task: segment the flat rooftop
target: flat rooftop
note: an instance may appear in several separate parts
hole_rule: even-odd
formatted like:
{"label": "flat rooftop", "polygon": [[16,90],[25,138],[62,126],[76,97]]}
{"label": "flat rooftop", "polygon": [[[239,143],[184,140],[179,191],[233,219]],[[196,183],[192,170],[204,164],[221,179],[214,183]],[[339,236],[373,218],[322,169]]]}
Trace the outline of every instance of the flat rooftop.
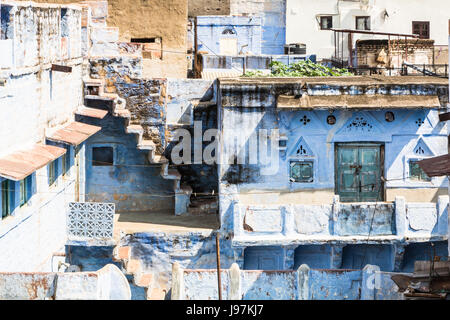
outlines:
{"label": "flat rooftop", "polygon": [[285,84],[318,85],[331,85],[340,86],[363,85],[433,85],[448,86],[449,82],[447,78],[434,77],[430,76],[387,76],[373,75],[371,76],[357,76],[329,77],[297,77],[293,78],[289,77],[247,77],[219,78],[219,80],[221,85],[258,85]]}
{"label": "flat rooftop", "polygon": [[206,232],[210,232],[219,228],[218,215],[200,215],[178,216],[168,213],[133,212],[128,212],[126,213],[116,213],[114,219],[114,238],[119,240],[121,231],[127,234],[140,233],[144,232],[171,233]]}

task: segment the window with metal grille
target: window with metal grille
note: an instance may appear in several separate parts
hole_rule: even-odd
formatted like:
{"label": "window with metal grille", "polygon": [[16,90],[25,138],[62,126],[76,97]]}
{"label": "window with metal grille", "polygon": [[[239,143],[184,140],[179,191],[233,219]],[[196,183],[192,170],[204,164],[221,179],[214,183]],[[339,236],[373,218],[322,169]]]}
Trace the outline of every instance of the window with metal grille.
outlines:
{"label": "window with metal grille", "polygon": [[114,149],[111,147],[94,147],[92,150],[92,165],[95,166],[113,166],[114,164]]}
{"label": "window with metal grille", "polygon": [[431,180],[431,178],[422,170],[417,161],[410,160],[409,163],[409,173],[410,179],[420,181],[430,182]]}
{"label": "window with metal grille", "polygon": [[321,16],[320,19],[320,29],[323,30],[328,30],[332,28],[332,16]]}
{"label": "window with metal grille", "polygon": [[296,182],[309,183],[313,182],[313,161],[291,161],[290,164],[290,178],[291,182]]}
{"label": "window with metal grille", "polygon": [[356,18],[356,30],[369,30],[371,29],[370,22],[370,16],[359,16],[357,17]]}
{"label": "window with metal grille", "polygon": [[412,33],[420,36],[421,39],[429,39],[430,37],[430,22],[428,21],[413,21],[412,24]]}

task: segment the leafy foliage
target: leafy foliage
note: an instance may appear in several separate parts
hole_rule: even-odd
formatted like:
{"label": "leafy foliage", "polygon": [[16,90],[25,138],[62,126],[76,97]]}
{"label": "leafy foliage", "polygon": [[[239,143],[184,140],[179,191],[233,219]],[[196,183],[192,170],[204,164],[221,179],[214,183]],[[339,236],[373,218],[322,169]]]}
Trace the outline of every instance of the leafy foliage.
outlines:
{"label": "leafy foliage", "polygon": [[288,66],[283,63],[278,61],[274,61],[270,64],[271,70],[271,74],[266,74],[261,71],[250,71],[245,73],[244,77],[310,77],[343,76],[349,76],[354,75],[345,68],[330,68],[320,64],[315,63],[309,60],[305,61],[300,61],[292,64]]}

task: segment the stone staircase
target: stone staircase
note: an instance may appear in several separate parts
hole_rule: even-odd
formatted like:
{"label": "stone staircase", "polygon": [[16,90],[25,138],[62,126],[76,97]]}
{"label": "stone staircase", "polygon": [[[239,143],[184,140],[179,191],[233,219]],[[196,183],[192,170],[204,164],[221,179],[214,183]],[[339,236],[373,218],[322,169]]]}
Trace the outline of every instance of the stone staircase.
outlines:
{"label": "stone staircase", "polygon": [[135,300],[163,300],[165,297],[165,293],[163,297],[155,287],[154,275],[150,273],[144,273],[140,260],[132,259],[131,256],[131,247],[126,247],[116,246],[113,255],[113,260],[121,265],[123,271],[129,282],[132,294],[132,298]]}
{"label": "stone staircase", "polygon": [[[153,140],[144,139],[144,128],[139,124],[133,123],[131,119],[131,115],[130,111],[126,109],[126,100],[113,93],[104,93],[105,82],[101,79],[90,79],[84,79],[84,88],[85,100],[95,101],[101,104],[101,102],[111,103],[112,106],[110,111],[113,116],[125,118],[126,133],[136,135],[137,149],[147,152],[147,158],[150,164],[161,165],[160,175],[164,179],[173,181],[173,185],[175,201],[175,215],[180,215],[188,213],[192,191],[191,187],[187,185],[181,185],[181,180],[182,176],[176,168],[171,168],[169,161],[165,156],[158,153],[156,145]],[[81,115],[86,115],[86,107],[82,107],[75,113]]]}

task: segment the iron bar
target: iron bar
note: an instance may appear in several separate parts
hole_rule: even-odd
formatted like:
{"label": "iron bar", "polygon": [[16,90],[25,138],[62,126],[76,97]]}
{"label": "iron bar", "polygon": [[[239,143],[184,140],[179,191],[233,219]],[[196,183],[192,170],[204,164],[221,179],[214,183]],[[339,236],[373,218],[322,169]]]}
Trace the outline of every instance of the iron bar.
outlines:
{"label": "iron bar", "polygon": [[220,247],[219,232],[217,232],[216,235],[216,247],[217,265],[218,284],[218,290],[219,300],[222,300],[222,296],[221,277],[220,256]]}

